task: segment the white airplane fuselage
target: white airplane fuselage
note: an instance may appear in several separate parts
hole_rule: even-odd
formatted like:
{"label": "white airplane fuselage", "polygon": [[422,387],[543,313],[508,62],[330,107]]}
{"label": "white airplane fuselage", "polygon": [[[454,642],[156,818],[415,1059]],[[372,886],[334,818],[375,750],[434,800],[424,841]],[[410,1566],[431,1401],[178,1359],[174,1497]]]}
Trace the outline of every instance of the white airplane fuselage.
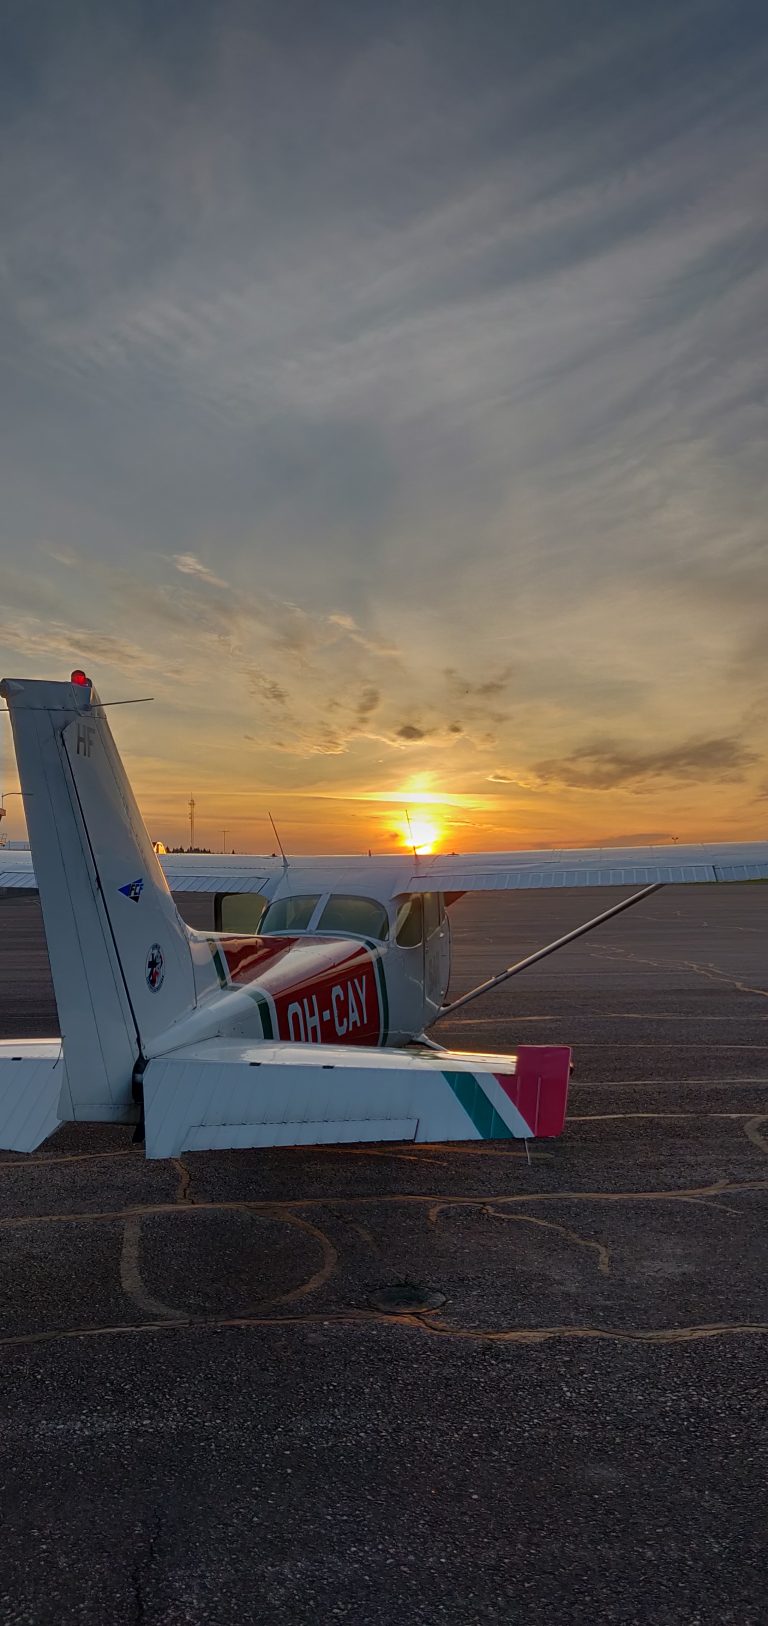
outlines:
{"label": "white airplane fuselage", "polygon": [[[418,1038],[437,1016],[445,1000],[450,974],[450,931],[444,906],[436,893],[432,931],[419,930],[424,913],[419,894],[388,910],[388,933],[384,940],[352,933],[332,934],[314,930],[235,934],[224,931],[196,935],[198,947],[195,960],[199,1007],[186,1023],[195,1039],[224,1035],[315,1044],[397,1046]],[[409,943],[397,942],[397,923],[411,909],[419,918],[410,935],[420,939]],[[215,999],[207,1000],[199,954],[204,943],[210,963],[205,981]]]}

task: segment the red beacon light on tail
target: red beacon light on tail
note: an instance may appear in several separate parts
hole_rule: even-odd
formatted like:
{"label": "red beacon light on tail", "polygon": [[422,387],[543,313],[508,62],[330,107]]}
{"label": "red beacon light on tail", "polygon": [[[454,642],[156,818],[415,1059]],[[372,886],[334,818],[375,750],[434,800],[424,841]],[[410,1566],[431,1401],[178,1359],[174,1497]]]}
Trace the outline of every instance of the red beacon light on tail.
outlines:
{"label": "red beacon light on tail", "polygon": [[90,681],[82,669],[76,669],[71,673],[70,680],[72,684],[83,687],[90,687]]}

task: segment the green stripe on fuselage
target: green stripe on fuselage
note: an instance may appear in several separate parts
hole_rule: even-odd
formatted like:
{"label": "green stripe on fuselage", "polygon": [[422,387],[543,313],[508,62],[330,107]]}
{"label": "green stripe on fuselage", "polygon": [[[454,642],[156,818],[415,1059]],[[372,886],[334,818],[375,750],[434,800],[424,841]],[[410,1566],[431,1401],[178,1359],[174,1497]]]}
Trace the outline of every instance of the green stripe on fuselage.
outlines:
{"label": "green stripe on fuselage", "polygon": [[216,939],[208,938],[207,940],[209,948],[211,952],[219,982],[221,987],[225,988],[229,986],[229,979],[225,961]]}
{"label": "green stripe on fuselage", "polygon": [[462,1072],[444,1072],[443,1075],[482,1139],[487,1140],[514,1138],[511,1131],[494,1107],[474,1074]]}
{"label": "green stripe on fuselage", "polygon": [[[243,985],[240,990],[254,1000],[258,1008],[262,1027],[262,1032],[264,1040],[273,1040],[275,1036],[270,1004],[266,996],[258,989]],[[231,987],[225,960],[217,940],[213,938],[208,938],[207,942],[212,955],[219,982],[222,989]]]}
{"label": "green stripe on fuselage", "polygon": [[259,990],[249,989],[245,990],[257,1005],[261,1021],[264,1040],[273,1040],[275,1036],[270,1005],[266,996]]}

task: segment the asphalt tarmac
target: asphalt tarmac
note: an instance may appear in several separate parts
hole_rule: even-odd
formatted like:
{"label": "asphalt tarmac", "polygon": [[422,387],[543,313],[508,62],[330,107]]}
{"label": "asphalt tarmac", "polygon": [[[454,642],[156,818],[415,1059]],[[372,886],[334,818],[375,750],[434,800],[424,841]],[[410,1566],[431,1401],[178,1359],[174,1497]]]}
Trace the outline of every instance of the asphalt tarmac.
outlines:
{"label": "asphalt tarmac", "polygon": [[[523,1146],[332,1148],[194,1155],[148,1165],[124,1129],[64,1128],[31,1159],[1,1154],[0,1202],[3,1533],[0,1551],[0,1621],[92,1626],[336,1622],[482,1623],[763,1624],[768,1616],[768,1442],[766,1438],[768,1111],[768,887],[670,888],[434,1030],[445,1044],[512,1051],[516,1042],[571,1042],[576,1058],[569,1122],[562,1141]],[[453,911],[456,993],[614,901],[610,891],[464,899]],[[57,1031],[36,900],[0,898],[0,1034],[17,1036]],[[206,899],[180,899],[198,925],[208,923]]]}

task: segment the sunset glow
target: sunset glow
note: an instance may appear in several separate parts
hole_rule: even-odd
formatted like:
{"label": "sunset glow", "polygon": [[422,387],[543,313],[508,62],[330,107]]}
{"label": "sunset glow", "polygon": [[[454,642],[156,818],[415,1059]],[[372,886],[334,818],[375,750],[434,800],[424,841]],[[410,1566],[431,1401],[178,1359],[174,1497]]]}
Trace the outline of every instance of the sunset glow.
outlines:
{"label": "sunset glow", "polygon": [[[152,837],[170,846],[190,844],[189,799],[196,799],[196,845],[271,854],[273,816],[288,854],[407,851],[406,807],[420,852],[762,838],[768,805],[765,510],[768,490],[759,335],[764,320],[763,221],[768,100],[761,95],[762,9],[674,0],[649,7],[355,7],[353,28],[340,7],[55,5],[11,6],[13,46],[4,53],[3,273],[0,337],[12,430],[0,439],[0,676],[58,679],[82,668],[102,695]],[[0,711],[0,793],[19,791],[8,720]],[[3,839],[24,839],[23,802],[6,793]]]}
{"label": "sunset glow", "polygon": [[419,813],[404,814],[398,828],[400,837],[404,846],[421,854],[428,854],[434,852],[441,841],[442,829],[436,818]]}

